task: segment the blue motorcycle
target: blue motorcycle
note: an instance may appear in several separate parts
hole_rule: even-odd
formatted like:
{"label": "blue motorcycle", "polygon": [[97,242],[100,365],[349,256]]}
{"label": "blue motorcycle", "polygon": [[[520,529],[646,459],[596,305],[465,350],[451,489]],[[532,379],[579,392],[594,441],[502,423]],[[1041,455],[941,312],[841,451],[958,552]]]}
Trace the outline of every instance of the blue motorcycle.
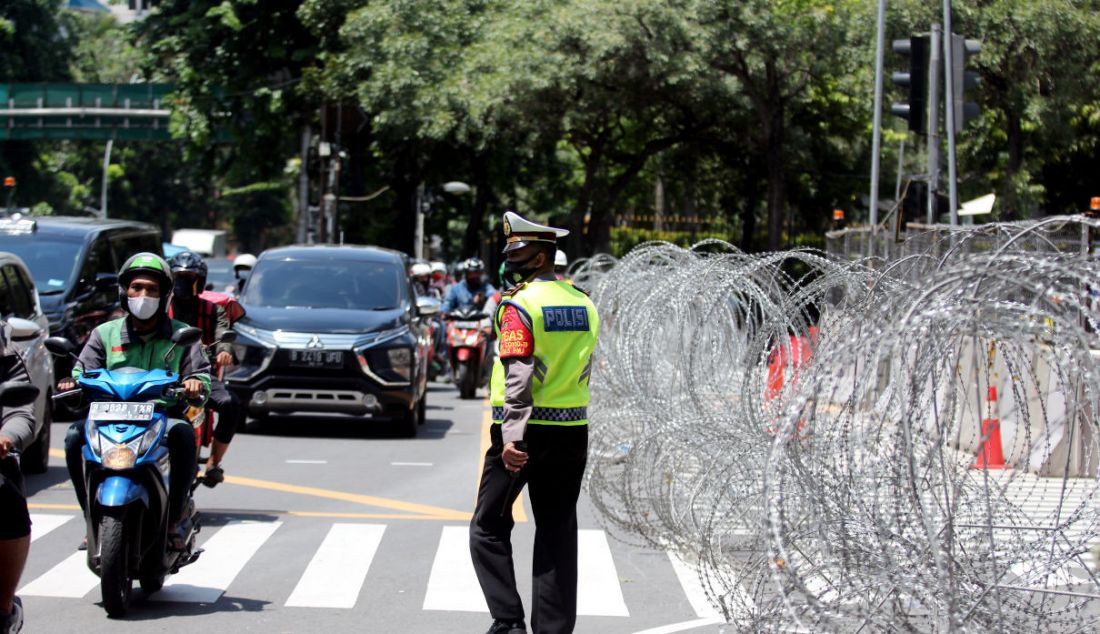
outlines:
{"label": "blue motorcycle", "polygon": [[[190,528],[184,536],[185,547],[181,550],[168,549],[168,489],[172,475],[166,437],[168,418],[163,403],[176,401],[185,395],[180,375],[160,369],[119,368],[87,371],[77,380],[78,388],[55,396],[55,400],[80,392],[90,400],[85,426],[85,480],[88,493],[87,525],[88,567],[100,577],[102,601],[109,617],[123,617],[129,606],[133,581],[137,579],[143,592],[152,593],[162,589],[166,576],[195,561],[203,550],[195,548],[195,538],[200,529],[199,515],[191,498],[186,502]],[[202,336],[198,328],[183,328],[172,335],[174,346],[191,346]],[[45,346],[56,355],[73,355],[76,346],[62,338],[49,338]]]}

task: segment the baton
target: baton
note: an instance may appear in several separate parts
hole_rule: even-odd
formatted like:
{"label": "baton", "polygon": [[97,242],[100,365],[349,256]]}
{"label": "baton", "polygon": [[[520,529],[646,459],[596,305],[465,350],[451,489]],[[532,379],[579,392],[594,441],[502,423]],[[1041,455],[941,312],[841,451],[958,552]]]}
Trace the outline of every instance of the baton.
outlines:
{"label": "baton", "polygon": [[[509,471],[509,476],[510,480],[506,495],[503,502],[499,517],[503,518],[508,508],[521,470],[513,471]],[[522,452],[527,453],[527,447],[526,442],[521,440],[514,443],[515,448]]]}

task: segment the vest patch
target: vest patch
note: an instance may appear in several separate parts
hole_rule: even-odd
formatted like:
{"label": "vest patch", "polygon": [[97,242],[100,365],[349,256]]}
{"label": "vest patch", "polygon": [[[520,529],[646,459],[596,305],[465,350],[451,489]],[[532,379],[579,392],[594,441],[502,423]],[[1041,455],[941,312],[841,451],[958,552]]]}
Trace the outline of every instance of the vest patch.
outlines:
{"label": "vest patch", "polygon": [[548,332],[558,332],[569,331],[586,332],[590,330],[587,309],[582,306],[547,306],[543,308],[544,330]]}

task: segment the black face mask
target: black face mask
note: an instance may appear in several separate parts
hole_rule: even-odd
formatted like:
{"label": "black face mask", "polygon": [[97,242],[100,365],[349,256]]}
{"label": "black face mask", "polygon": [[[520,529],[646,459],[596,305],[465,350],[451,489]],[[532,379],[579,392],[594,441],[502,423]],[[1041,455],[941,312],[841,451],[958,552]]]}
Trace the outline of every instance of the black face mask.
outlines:
{"label": "black face mask", "polygon": [[176,279],[174,285],[173,294],[176,299],[183,300],[189,300],[195,297],[194,290],[194,283],[192,280],[182,279]]}
{"label": "black face mask", "polygon": [[504,278],[516,285],[525,281],[536,273],[538,269],[530,264],[538,257],[537,253],[524,261],[506,261],[504,269]]}

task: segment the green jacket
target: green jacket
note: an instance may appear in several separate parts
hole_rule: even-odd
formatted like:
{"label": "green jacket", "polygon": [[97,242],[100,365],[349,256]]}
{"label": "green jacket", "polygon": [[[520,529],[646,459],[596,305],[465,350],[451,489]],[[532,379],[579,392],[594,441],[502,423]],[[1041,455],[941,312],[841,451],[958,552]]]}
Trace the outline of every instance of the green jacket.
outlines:
{"label": "green jacket", "polygon": [[134,367],[148,370],[161,368],[178,373],[183,379],[194,378],[203,382],[206,397],[210,392],[210,364],[199,343],[187,348],[175,348],[165,364],[165,355],[172,346],[170,338],[174,331],[188,327],[185,323],[164,318],[151,337],[144,340],[133,331],[128,316],[101,324],[92,331],[74,367],[72,374],[74,378],[79,378],[84,372],[99,369],[111,370],[123,367]]}

